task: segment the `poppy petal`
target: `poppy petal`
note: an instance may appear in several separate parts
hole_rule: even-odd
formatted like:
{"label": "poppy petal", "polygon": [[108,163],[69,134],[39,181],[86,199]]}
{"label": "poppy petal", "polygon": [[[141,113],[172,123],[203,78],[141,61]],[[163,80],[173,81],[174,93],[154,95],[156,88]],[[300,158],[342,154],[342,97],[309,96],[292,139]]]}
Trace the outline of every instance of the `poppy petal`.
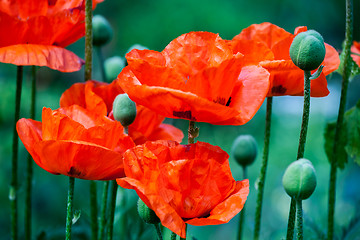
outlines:
{"label": "poppy petal", "polygon": [[326,43],[325,44],[326,52],[324,62],[321,64],[324,66],[323,71],[324,74],[327,75],[336,70],[337,70],[340,64],[340,61],[339,54],[336,50],[335,48],[334,48],[330,45]]}
{"label": "poppy petal", "polygon": [[19,44],[0,48],[0,62],[9,63],[17,65],[25,65],[46,66],[55,70],[66,72],[72,72],[80,70],[80,69],[85,62],[73,53],[65,49],[58,47],[45,45],[25,44]]}
{"label": "poppy petal", "polygon": [[184,136],[183,132],[179,129],[169,124],[160,124],[151,134],[148,138],[149,141],[164,140],[172,140],[181,143],[181,142],[184,137]]}

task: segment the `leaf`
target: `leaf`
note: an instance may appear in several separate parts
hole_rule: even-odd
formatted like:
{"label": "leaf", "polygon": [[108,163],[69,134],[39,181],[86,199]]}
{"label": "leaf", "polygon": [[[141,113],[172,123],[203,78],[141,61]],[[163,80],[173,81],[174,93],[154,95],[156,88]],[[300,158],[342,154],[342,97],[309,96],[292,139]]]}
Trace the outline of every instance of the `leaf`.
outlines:
{"label": "leaf", "polygon": [[[337,163],[337,167],[341,168],[342,170],[347,162],[347,158],[348,158],[345,148],[347,141],[347,133],[345,126],[346,127],[344,124],[343,128],[342,135],[337,141],[336,145],[337,149],[337,153],[335,157]],[[332,123],[328,123],[325,129],[324,138],[325,138],[325,142],[324,146],[326,154],[328,158],[329,162],[331,162],[331,158],[333,157],[334,151],[333,146],[334,148],[334,142],[336,127],[336,122],[330,122]]]}
{"label": "leaf", "polygon": [[347,133],[348,137],[346,146],[345,147],[346,152],[348,153],[350,157],[354,158],[355,162],[359,164],[360,166],[360,99],[357,104],[352,108],[345,113],[345,119],[347,126]]}
{"label": "leaf", "polygon": [[[355,76],[360,75],[360,70],[359,66],[355,63],[352,57],[349,57],[348,62],[349,60],[349,70],[350,72],[349,81],[352,81]],[[340,65],[338,69],[337,70],[338,73],[343,76],[344,70],[344,59],[345,61],[344,55],[344,51],[342,51],[339,57],[340,57]]]}

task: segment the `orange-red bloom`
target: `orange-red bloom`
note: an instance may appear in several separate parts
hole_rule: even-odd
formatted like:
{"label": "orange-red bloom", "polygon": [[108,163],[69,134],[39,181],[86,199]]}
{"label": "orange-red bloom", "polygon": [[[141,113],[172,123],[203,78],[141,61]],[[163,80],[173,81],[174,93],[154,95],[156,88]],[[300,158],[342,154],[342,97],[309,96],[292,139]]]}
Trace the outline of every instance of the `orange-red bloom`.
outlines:
{"label": "orange-red bloom", "polygon": [[269,73],[262,67],[248,64],[242,54],[234,54],[228,44],[216,34],[205,32],[190,32],[175,39],[161,52],[149,50],[133,50],[126,55],[128,64],[118,76],[119,84],[132,100],[166,117],[187,119],[194,121],[223,125],[237,125],[244,124],[250,120],[258,110],[267,94],[269,85]]}
{"label": "orange-red bloom", "polygon": [[[84,22],[85,14],[83,0],[19,0],[0,0],[0,62],[9,63],[17,65],[27,65],[46,66],[53,69],[65,72],[70,72],[79,70],[83,64],[83,61],[73,53],[63,48],[85,35],[85,26]],[[103,1],[102,0],[94,0],[93,7],[98,3]]]}
{"label": "orange-red bloom", "polygon": [[[358,42],[354,41],[352,46],[351,48],[351,52],[354,53],[356,53],[351,55],[353,59],[360,68],[360,42]],[[356,55],[354,54],[358,54]]]}
{"label": "orange-red bloom", "polygon": [[216,146],[201,142],[188,145],[181,145],[172,141],[156,141],[139,145],[125,152],[124,159],[125,178],[117,179],[117,183],[124,188],[134,189],[147,206],[153,210],[161,221],[162,225],[184,238],[186,234],[185,229],[185,223],[200,226],[226,223],[232,219],[243,207],[249,193],[249,183],[247,179],[242,181],[235,181],[231,174],[228,159],[228,154]]}
{"label": "orange-red bloom", "polygon": [[[296,67],[291,60],[289,53],[289,49],[294,37],[299,33],[307,30],[306,27],[297,27],[294,35],[271,23],[266,22],[261,24],[254,24],[245,29],[238,35],[233,38],[229,43],[232,47],[235,53],[241,52],[254,63],[258,63],[270,72],[270,87],[267,97],[275,96],[292,95],[303,95],[304,83],[304,75],[303,71]],[[336,50],[325,42],[326,52],[325,59],[323,63],[324,67],[322,74],[316,79],[311,81],[311,96],[316,97],[323,97],[328,95],[327,82],[325,76],[336,70],[339,66],[340,62],[339,56]]]}
{"label": "orange-red bloom", "polygon": [[54,174],[61,174],[73,177],[92,180],[108,180],[118,178],[124,176],[123,161],[123,154],[125,150],[135,146],[131,138],[123,133],[124,129],[119,122],[111,120],[105,116],[100,116],[76,105],[66,108],[61,108],[54,111],[48,108],[43,108],[42,117],[42,122],[29,119],[20,119],[17,123],[17,132],[22,142],[37,164],[45,170]]}
{"label": "orange-red bloom", "polygon": [[[104,116],[108,116],[112,119],[112,105],[115,98],[118,94],[124,93],[119,84],[115,81],[110,84],[96,81],[88,81],[85,83],[76,83],[63,93],[60,100],[60,107],[66,107],[75,104]],[[129,135],[136,144],[141,144],[146,141],[161,140],[174,140],[178,142],[181,142],[184,136],[182,131],[171,125],[162,123],[165,117],[161,116],[147,108],[137,104],[137,115],[134,122],[128,127],[128,131]]]}

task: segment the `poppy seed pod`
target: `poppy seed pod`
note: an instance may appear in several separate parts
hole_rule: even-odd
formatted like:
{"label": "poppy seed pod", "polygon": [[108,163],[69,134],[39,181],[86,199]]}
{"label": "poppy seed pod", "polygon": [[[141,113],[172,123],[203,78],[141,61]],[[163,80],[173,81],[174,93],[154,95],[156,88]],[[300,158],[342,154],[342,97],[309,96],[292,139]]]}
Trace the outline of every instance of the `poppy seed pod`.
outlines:
{"label": "poppy seed pod", "polygon": [[325,53],[326,53],[324,41],[322,36],[317,32],[313,30],[308,30],[308,31],[300,33],[295,37],[290,47],[290,56],[295,65],[301,69],[305,71],[309,71],[317,69],[323,61],[325,57]]}
{"label": "poppy seed pod", "polygon": [[114,56],[114,57],[109,58],[104,61],[104,68],[107,82],[111,82],[116,79],[118,75],[125,66],[125,60],[122,58],[118,56]]}
{"label": "poppy seed pod", "polygon": [[125,127],[129,126],[135,119],[136,115],[136,104],[131,100],[127,94],[119,94],[115,99],[113,103],[113,115],[115,120],[120,121],[121,124]]}
{"label": "poppy seed pod", "polygon": [[253,136],[249,135],[241,135],[237,137],[233,143],[231,150],[232,155],[234,158],[238,163],[239,164],[244,167],[248,165],[250,165],[255,161],[257,154],[257,145],[256,141]]}
{"label": "poppy seed pod", "polygon": [[141,219],[145,222],[149,224],[156,224],[160,223],[160,220],[152,209],[151,209],[139,198],[137,205],[137,207],[138,213]]}
{"label": "poppy seed pod", "polygon": [[282,182],[285,190],[290,197],[294,197],[296,199],[303,200],[309,198],[314,191],[316,186],[316,175],[315,170],[312,164],[309,160],[305,159],[299,159],[289,165],[285,172],[283,176]]}
{"label": "poppy seed pod", "polygon": [[99,15],[95,15],[92,20],[93,36],[93,44],[96,46],[102,46],[108,43],[111,39],[113,35],[113,31],[109,23],[103,16]]}

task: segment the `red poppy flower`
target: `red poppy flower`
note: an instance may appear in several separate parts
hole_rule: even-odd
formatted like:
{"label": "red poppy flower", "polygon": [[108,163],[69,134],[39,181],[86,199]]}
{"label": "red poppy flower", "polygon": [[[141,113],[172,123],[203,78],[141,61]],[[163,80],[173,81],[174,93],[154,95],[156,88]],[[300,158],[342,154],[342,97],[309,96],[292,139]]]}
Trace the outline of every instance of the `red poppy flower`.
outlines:
{"label": "red poppy flower", "polygon": [[[239,52],[243,54],[247,57],[253,60],[253,63],[258,63],[270,72],[270,87],[267,97],[275,96],[292,95],[303,95],[304,83],[304,72],[295,66],[291,60],[289,53],[289,49],[294,37],[299,33],[307,30],[306,27],[297,27],[294,35],[271,23],[266,22],[261,24],[254,24],[245,29],[228,44],[232,46],[235,54]],[[322,74],[316,79],[311,81],[311,96],[316,97],[323,97],[328,95],[327,82],[325,76],[336,70],[339,66],[340,62],[339,56],[336,50],[325,42],[326,52],[325,59],[323,63],[324,67]]]}
{"label": "red poppy flower", "polygon": [[200,226],[221,224],[226,223],[241,211],[249,193],[249,183],[247,179],[242,181],[235,181],[231,174],[228,159],[229,155],[218,147],[203,142],[187,145],[180,145],[176,142],[170,141],[159,141],[155,142],[147,142],[125,152],[124,159],[125,178],[117,179],[117,183],[124,188],[134,189],[147,206],[153,210],[161,221],[162,225],[184,238],[186,234],[185,224]]}
{"label": "red poppy flower", "polygon": [[[102,115],[108,116],[113,119],[112,114],[112,105],[115,98],[118,94],[124,93],[119,84],[115,81],[110,84],[96,81],[88,81],[85,83],[76,83],[63,93],[60,100],[60,106],[63,107],[70,106],[75,104]],[[141,144],[146,141],[161,140],[173,140],[179,142],[181,142],[184,136],[182,131],[171,125],[162,123],[166,117],[161,116],[147,108],[137,104],[137,115],[134,122],[128,127],[128,131],[129,135],[136,144]]]}
{"label": "red poppy flower", "polygon": [[[0,62],[9,63],[17,65],[27,65],[46,66],[53,69],[65,72],[70,72],[79,70],[83,64],[83,61],[73,53],[63,48],[85,35],[85,25],[84,20],[85,16],[84,5],[85,1],[75,0],[54,0],[50,1],[46,0],[10,0],[8,1],[0,1]],[[98,3],[103,0],[94,0],[93,7]]]}
{"label": "red poppy flower", "polygon": [[67,108],[61,108],[54,111],[48,108],[43,108],[42,117],[42,122],[29,119],[20,119],[17,123],[17,132],[22,142],[37,164],[45,170],[54,174],[61,174],[73,177],[92,180],[109,180],[124,176],[123,163],[123,152],[135,145],[129,136],[123,133],[124,130],[120,123],[112,120],[104,116],[100,116],[78,106],[74,105]]}
{"label": "red poppy flower", "polygon": [[118,82],[122,88],[132,100],[166,117],[187,119],[194,121],[223,125],[237,125],[244,124],[252,118],[263,102],[269,87],[269,73],[260,66],[248,65],[242,54],[233,54],[227,43],[216,34],[205,32],[192,32],[180,36],[174,40],[161,52],[149,50],[133,50],[126,55],[128,66],[124,68],[118,77]]}
{"label": "red poppy flower", "polygon": [[351,48],[351,52],[354,53],[356,53],[351,55],[353,59],[360,68],[360,42],[358,42],[354,41],[352,46]]}

